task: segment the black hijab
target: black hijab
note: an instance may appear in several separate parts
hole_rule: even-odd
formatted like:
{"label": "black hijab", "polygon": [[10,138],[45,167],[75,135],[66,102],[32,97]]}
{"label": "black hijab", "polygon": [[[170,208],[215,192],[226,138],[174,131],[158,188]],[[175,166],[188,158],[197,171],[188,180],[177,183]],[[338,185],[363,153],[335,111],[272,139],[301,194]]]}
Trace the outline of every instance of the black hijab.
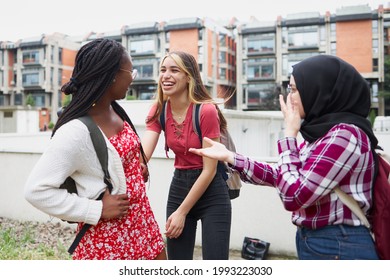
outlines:
{"label": "black hijab", "polygon": [[293,66],[292,76],[293,76],[302,101],[303,107],[306,115],[301,127],[300,131],[304,139],[309,142],[313,142],[322,137],[336,124],[343,123],[354,124],[363,130],[368,136],[371,142],[371,146],[375,148],[378,142],[371,127],[371,124],[367,118],[371,107],[370,94],[370,88],[366,81],[353,66],[337,57],[328,55],[320,55],[308,58]]}

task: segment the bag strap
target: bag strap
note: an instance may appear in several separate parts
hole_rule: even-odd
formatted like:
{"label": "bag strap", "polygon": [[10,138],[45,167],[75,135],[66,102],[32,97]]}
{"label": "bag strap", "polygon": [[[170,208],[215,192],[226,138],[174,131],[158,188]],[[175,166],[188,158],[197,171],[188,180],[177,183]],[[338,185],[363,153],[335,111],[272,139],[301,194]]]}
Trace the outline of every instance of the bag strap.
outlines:
{"label": "bag strap", "polygon": [[[108,169],[108,155],[107,146],[103,135],[99,128],[93,120],[89,115],[84,115],[84,116],[77,118],[86,125],[89,131],[92,142],[98,158],[103,170],[104,174],[104,183],[106,184],[110,194],[113,188],[111,181],[110,175]],[[68,254],[72,254],[78,245],[84,235],[91,226],[90,224],[86,224],[84,223],[68,250]],[[101,200],[104,196],[104,192],[99,195],[97,200]]]}
{"label": "bag strap", "polygon": [[111,181],[110,175],[108,169],[108,154],[106,142],[102,133],[98,126],[95,123],[92,118],[88,115],[83,116],[78,119],[83,122],[87,127],[90,133],[91,139],[98,158],[104,173],[104,181],[108,188],[110,193],[111,193],[113,187]]}
{"label": "bag strap", "polygon": [[[202,143],[202,138],[200,126],[200,113],[201,105],[203,104],[193,104],[193,115],[192,119],[193,123],[193,128],[196,135],[198,135],[201,145]],[[169,148],[167,144],[166,135],[166,129],[165,131],[166,125],[167,104],[167,101],[163,101],[161,114],[160,115],[160,119],[159,117],[161,127],[164,132],[165,138],[165,149],[167,158],[169,158],[168,154]]]}
{"label": "bag strap", "polygon": [[159,117],[161,127],[164,132],[165,142],[165,147],[166,157],[169,158],[168,152],[169,150],[169,148],[167,144],[166,135],[166,130],[165,132],[166,124],[166,120],[167,104],[167,100],[165,100],[164,102],[163,100],[162,109],[160,115],[160,119]]}
{"label": "bag strap", "polygon": [[337,186],[334,190],[335,192],[343,203],[358,217],[363,224],[365,226],[370,229],[370,224],[367,218],[360,207],[359,206],[355,199],[351,196],[347,195],[344,191],[341,190],[339,186]]}
{"label": "bag strap", "polygon": [[162,105],[162,110],[160,114],[160,124],[163,131],[165,132],[165,118],[167,107],[166,105],[167,101],[165,100]]}
{"label": "bag strap", "polygon": [[193,115],[192,119],[193,123],[193,129],[196,135],[198,135],[201,145],[202,147],[202,135],[200,127],[200,113],[202,104],[195,104],[194,102],[193,107]]}
{"label": "bag strap", "polygon": [[[337,194],[342,202],[357,216],[358,216],[361,221],[367,228],[371,228],[371,226],[366,216],[361,209],[356,201],[352,197],[348,195],[344,192],[337,186],[335,189],[336,194]],[[379,149],[374,149],[373,152],[374,157],[380,157],[385,160],[389,161],[390,157],[379,147]],[[374,179],[376,178],[378,171],[378,166],[376,166]],[[373,188],[375,184],[375,180],[373,186]]]}
{"label": "bag strap", "polygon": [[[193,113],[192,111],[193,117],[192,116],[193,125],[193,129],[196,135],[198,135],[201,145],[202,147],[203,139],[201,131],[200,124],[201,110],[203,103],[199,103],[201,104],[193,104]],[[228,176],[226,172],[227,171],[227,167],[225,163],[221,161],[218,161],[217,167],[217,171],[219,171],[222,175],[222,176],[226,181],[228,178]]]}

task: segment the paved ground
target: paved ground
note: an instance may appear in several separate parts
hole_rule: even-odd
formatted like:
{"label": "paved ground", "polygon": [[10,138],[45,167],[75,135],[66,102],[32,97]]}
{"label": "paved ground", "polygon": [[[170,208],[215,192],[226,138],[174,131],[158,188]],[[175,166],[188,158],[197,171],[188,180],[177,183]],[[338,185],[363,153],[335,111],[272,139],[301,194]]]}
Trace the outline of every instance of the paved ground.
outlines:
{"label": "paved ground", "polygon": [[[231,250],[230,252],[229,259],[232,260],[244,260],[241,257],[241,252],[235,250]],[[202,260],[202,256],[201,247],[196,246],[194,252],[194,259],[197,260]]]}
{"label": "paved ground", "polygon": [[[267,260],[293,260],[297,258],[290,256],[272,255],[269,254],[267,258]],[[229,260],[244,260],[241,256],[241,251],[237,250],[230,250]],[[197,260],[202,260],[202,256],[201,247],[196,246],[194,252],[194,259]]]}

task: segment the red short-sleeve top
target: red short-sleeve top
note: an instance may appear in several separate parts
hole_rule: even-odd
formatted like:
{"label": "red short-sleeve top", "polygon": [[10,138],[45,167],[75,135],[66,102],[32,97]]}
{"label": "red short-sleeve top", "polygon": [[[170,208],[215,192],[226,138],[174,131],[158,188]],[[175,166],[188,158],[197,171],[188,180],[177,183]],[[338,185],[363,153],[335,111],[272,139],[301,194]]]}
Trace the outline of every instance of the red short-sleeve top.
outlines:
{"label": "red short-sleeve top", "polygon": [[[173,119],[170,104],[168,100],[166,111],[166,140],[169,148],[174,152],[175,156],[174,166],[178,169],[201,169],[203,165],[202,157],[189,152],[188,151],[189,148],[200,148],[201,144],[198,136],[195,132],[192,119],[194,106],[190,105],[187,111],[184,121],[180,124]],[[200,126],[203,137],[214,138],[220,137],[220,127],[218,113],[214,104],[208,103],[204,103],[200,113]],[[153,132],[161,133],[162,128],[159,121],[159,117],[151,123],[146,122],[146,130],[155,131]],[[157,106],[155,103],[150,110],[147,119],[151,118],[156,110]]]}

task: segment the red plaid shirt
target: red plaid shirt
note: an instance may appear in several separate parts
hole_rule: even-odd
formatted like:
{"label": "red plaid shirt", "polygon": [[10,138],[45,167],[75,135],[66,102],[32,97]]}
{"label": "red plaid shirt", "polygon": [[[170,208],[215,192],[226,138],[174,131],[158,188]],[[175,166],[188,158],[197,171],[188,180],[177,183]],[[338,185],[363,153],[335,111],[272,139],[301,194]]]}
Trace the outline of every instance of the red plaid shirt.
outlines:
{"label": "red plaid shirt", "polygon": [[356,126],[347,124],[340,124],[335,126],[323,137],[312,143],[304,142],[298,147],[296,138],[283,138],[278,141],[279,159],[277,163],[273,165],[262,162],[253,161],[237,153],[233,167],[241,173],[242,180],[253,184],[273,186],[277,189],[285,208],[292,213],[292,222],[296,225],[314,229],[336,224],[361,225],[360,220],[340,200],[333,190],[337,185],[346,193],[353,196],[365,213],[370,208],[372,201],[371,188],[374,171],[374,163],[369,140],[366,134]]}

